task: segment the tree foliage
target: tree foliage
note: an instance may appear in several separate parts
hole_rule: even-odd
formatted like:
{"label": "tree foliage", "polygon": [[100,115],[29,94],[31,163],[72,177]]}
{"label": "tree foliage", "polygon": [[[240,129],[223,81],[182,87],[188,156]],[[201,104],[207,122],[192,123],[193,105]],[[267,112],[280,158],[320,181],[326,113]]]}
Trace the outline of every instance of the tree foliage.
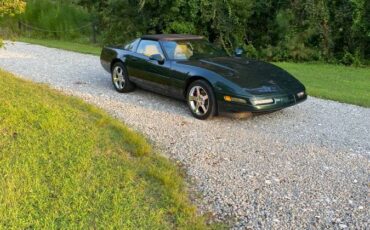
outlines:
{"label": "tree foliage", "polygon": [[[29,0],[29,2],[58,2],[71,5],[76,4],[88,9],[98,27],[103,43],[123,43],[143,34],[171,33],[199,34],[222,47],[230,54],[238,47],[245,48],[247,56],[275,61],[291,60],[296,61],[314,61],[341,62],[347,64],[355,64],[370,59],[370,0],[261,0],[257,1],[249,0],[63,0],[42,0],[35,1]],[[68,28],[68,22],[63,26]],[[77,26],[69,25],[72,29]]]}
{"label": "tree foliage", "polygon": [[[0,18],[4,17],[5,16],[14,16],[23,12],[24,12],[26,5],[25,1],[21,0],[0,0]],[[4,46],[3,45],[3,41],[0,35],[0,47]]]}
{"label": "tree foliage", "polygon": [[370,1],[364,0],[278,0],[261,0],[257,1],[247,0],[109,0],[105,1],[87,0],[80,0],[80,4],[87,6],[94,5],[100,14],[104,37],[104,41],[117,43],[126,41],[141,34],[152,33],[191,33],[202,34],[212,42],[217,43],[230,53],[237,47],[243,47],[247,52],[248,56],[268,59],[277,61],[282,60],[293,60],[297,61],[314,60],[330,61],[345,58],[346,63],[358,60],[369,59],[370,19]]}
{"label": "tree foliage", "polygon": [[22,13],[25,9],[26,4],[24,0],[0,0],[0,17],[7,16],[14,16],[14,15]]}

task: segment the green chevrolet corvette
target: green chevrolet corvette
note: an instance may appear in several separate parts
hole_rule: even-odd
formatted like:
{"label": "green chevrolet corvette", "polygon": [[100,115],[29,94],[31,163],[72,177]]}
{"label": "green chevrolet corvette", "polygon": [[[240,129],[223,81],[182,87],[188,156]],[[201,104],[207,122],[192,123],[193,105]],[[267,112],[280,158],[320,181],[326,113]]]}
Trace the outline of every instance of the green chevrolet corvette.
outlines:
{"label": "green chevrolet corvette", "polygon": [[123,46],[108,46],[103,48],[101,55],[101,63],[105,70],[111,73],[113,85],[118,92],[125,93],[134,90],[136,86],[151,91],[186,101],[193,116],[199,119],[207,119],[221,112],[273,112],[304,101],[307,97],[304,85],[287,72],[276,66],[266,62],[248,59],[241,57],[242,50],[236,50],[235,56],[230,57],[223,50],[219,49],[200,36],[190,35],[162,35],[145,35]]}

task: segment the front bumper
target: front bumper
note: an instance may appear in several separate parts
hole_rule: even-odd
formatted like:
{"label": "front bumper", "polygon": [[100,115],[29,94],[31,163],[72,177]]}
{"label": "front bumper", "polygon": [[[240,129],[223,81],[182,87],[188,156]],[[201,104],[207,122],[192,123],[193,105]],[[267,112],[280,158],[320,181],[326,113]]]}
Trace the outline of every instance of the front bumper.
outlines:
{"label": "front bumper", "polygon": [[298,97],[296,92],[295,94],[274,95],[263,97],[258,98],[261,99],[268,99],[273,98],[274,102],[270,104],[258,105],[253,105],[250,98],[245,98],[247,102],[246,104],[239,103],[233,102],[228,102],[224,100],[224,95],[217,95],[218,111],[221,112],[267,112],[279,110],[295,105],[304,101],[308,98],[306,92],[303,97]]}

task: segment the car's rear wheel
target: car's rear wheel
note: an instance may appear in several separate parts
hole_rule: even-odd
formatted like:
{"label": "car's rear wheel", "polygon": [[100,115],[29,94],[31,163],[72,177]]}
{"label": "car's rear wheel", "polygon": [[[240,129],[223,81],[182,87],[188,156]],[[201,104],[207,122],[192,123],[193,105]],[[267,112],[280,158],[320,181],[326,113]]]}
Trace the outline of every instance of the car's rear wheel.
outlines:
{"label": "car's rear wheel", "polygon": [[121,93],[124,93],[132,91],[134,88],[134,84],[129,80],[126,68],[125,67],[121,62],[116,62],[118,63],[115,63],[112,69],[112,82],[116,90]]}
{"label": "car's rear wheel", "polygon": [[202,120],[210,118],[216,114],[216,102],[214,94],[212,88],[206,81],[202,80],[197,80],[190,84],[187,91],[187,102],[191,112],[193,116],[197,118]]}

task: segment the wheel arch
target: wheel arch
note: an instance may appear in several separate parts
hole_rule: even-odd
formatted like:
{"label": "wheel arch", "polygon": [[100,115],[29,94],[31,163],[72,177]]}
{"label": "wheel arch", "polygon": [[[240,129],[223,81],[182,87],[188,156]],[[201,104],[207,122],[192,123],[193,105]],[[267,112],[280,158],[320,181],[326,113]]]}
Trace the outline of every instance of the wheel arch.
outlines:
{"label": "wheel arch", "polygon": [[204,77],[200,76],[192,76],[187,79],[185,83],[185,87],[183,93],[184,98],[186,98],[186,96],[189,86],[194,82],[198,80],[202,80],[208,83],[211,87],[213,91],[214,94],[215,92],[214,88],[212,84],[209,80]]}
{"label": "wheel arch", "polygon": [[110,70],[112,73],[113,67],[114,65],[119,62],[123,64],[124,65],[125,65],[123,61],[122,60],[118,58],[115,58],[111,61]]}

